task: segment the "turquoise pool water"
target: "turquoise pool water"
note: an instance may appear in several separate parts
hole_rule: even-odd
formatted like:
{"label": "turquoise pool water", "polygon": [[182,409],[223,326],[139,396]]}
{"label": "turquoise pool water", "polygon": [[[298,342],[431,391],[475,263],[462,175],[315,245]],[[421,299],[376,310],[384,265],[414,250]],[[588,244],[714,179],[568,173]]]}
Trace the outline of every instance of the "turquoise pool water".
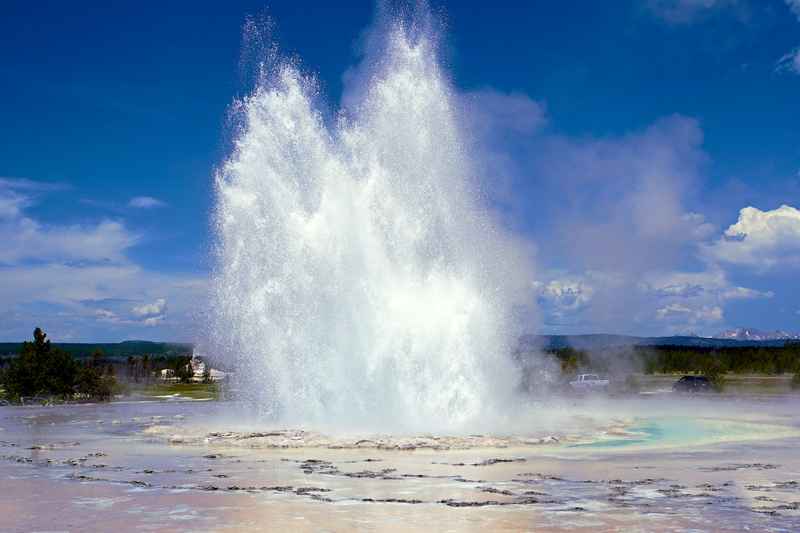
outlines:
{"label": "turquoise pool water", "polygon": [[684,417],[661,417],[636,420],[628,429],[628,435],[624,436],[602,437],[594,441],[576,444],[569,446],[575,448],[613,448],[651,446],[675,446],[763,438],[766,433],[774,434],[773,429],[779,433],[786,429],[753,423],[711,419],[703,419]]}

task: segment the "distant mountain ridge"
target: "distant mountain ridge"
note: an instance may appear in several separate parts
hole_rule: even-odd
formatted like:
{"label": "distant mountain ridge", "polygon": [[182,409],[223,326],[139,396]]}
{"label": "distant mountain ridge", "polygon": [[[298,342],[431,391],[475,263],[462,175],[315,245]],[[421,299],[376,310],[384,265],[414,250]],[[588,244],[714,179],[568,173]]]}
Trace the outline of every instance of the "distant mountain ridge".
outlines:
{"label": "distant mountain ridge", "polygon": [[[117,343],[68,343],[52,342],[53,345],[78,358],[89,357],[96,350],[101,350],[106,358],[126,358],[130,356],[139,356],[143,355],[158,356],[191,355],[193,348],[192,344],[180,343],[157,342],[134,340],[130,340]],[[18,354],[23,343],[5,342],[0,342],[0,356],[8,356]]]}
{"label": "distant mountain ridge", "polygon": [[751,346],[780,347],[800,339],[794,337],[775,339],[749,339],[715,338],[692,336],[642,337],[622,335],[600,334],[586,334],[582,335],[526,335],[520,338],[520,348],[559,349],[570,347],[585,350],[592,350],[615,347],[636,346],[673,346],[696,347],[746,347]]}
{"label": "distant mountain ridge", "polygon": [[741,327],[724,331],[714,335],[714,339],[728,339],[742,341],[761,341],[784,340],[800,340],[800,334],[787,332],[782,330],[768,331],[764,331],[752,328],[745,328]]}
{"label": "distant mountain ridge", "polygon": [[[780,347],[790,343],[800,342],[800,335],[781,331],[765,332],[749,328],[738,328],[723,332],[713,337],[685,336],[645,337],[607,334],[555,335],[525,335],[519,338],[519,347],[523,349],[560,349],[570,347],[583,350],[594,350],[606,348],[632,346],[673,346],[696,347],[744,347],[751,346]],[[122,358],[147,354],[153,356],[191,355],[193,348],[192,344],[131,340],[118,343],[52,343],[77,358],[88,357],[97,349],[101,350],[106,358]],[[0,357],[17,355],[22,343],[0,342]]]}

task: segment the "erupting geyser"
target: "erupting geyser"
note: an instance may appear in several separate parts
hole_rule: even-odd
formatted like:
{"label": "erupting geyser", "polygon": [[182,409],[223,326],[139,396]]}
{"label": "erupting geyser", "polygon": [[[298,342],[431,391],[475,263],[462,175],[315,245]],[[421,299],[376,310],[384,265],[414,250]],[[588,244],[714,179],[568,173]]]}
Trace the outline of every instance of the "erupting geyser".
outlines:
{"label": "erupting geyser", "polygon": [[395,22],[386,32],[380,59],[366,65],[358,104],[342,111],[330,126],[315,106],[317,85],[290,62],[271,67],[251,95],[235,106],[242,122],[232,153],[217,175],[217,264],[213,287],[213,335],[215,348],[236,365],[239,388],[266,413],[289,425],[315,424],[398,430],[463,430],[506,406],[518,380],[510,354],[517,336],[511,308],[528,297],[530,274],[523,255],[482,206],[461,105],[438,63],[434,38],[407,25]]}

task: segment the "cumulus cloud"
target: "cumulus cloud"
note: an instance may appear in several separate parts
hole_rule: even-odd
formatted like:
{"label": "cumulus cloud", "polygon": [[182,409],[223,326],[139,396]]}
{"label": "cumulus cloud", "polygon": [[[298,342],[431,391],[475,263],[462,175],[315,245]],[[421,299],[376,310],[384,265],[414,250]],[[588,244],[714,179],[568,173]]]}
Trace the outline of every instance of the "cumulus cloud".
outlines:
{"label": "cumulus cloud", "polygon": [[165,207],[167,204],[161,200],[150,196],[138,196],[131,199],[128,203],[129,207],[144,209],[150,209],[162,207]]}
{"label": "cumulus cloud", "polygon": [[575,318],[591,302],[594,290],[587,280],[576,277],[568,277],[544,282],[538,281],[534,282],[534,289],[538,297],[538,303],[543,309],[549,322],[561,323]]}
{"label": "cumulus cloud", "polygon": [[[0,296],[4,309],[0,314],[0,339],[17,340],[29,337],[34,326],[41,326],[56,340],[78,339],[87,340],[120,340],[156,325],[160,326],[157,332],[169,332],[166,338],[188,339],[196,303],[206,291],[205,277],[149,271],[131,261],[126,252],[140,240],[122,221],[105,220],[77,225],[47,224],[30,215],[29,208],[42,201],[44,196],[66,188],[24,180],[0,178]],[[167,315],[167,300],[170,304],[169,321]]]}
{"label": "cumulus cloud", "polygon": [[491,200],[509,224],[534,235],[542,265],[533,286],[546,329],[571,334],[595,331],[647,334],[710,332],[724,323],[726,307],[734,302],[774,298],[774,292],[746,287],[731,280],[721,261],[707,250],[744,246],[730,235],[719,245],[721,229],[702,213],[708,198],[702,195],[709,159],[703,147],[704,136],[698,120],[678,114],[661,118],[643,129],[616,136],[594,137],[573,137],[549,133],[543,127],[548,120],[544,106],[529,98],[525,103],[529,117],[521,126],[502,112],[504,93],[487,91],[466,95],[466,116],[480,136],[479,161],[487,166],[482,173],[492,185]]}
{"label": "cumulus cloud", "polygon": [[[146,302],[132,307],[129,313],[115,311],[102,307],[94,310],[94,316],[99,321],[117,324],[133,325],[138,324],[146,326],[155,326],[161,324],[166,320],[167,302],[166,298],[159,298],[149,303]],[[91,300],[83,302],[91,306],[94,301]],[[108,305],[109,301],[100,301]]]}
{"label": "cumulus cloud", "polygon": [[576,332],[597,331],[627,332],[641,334],[688,333],[716,326],[725,319],[724,310],[726,303],[733,301],[773,298],[774,292],[762,291],[736,285],[730,281],[724,270],[712,265],[706,269],[694,272],[682,271],[645,271],[634,277],[613,272],[587,271],[580,274],[571,274],[560,271],[544,272],[546,281],[538,281],[534,284],[546,326],[568,327]]}
{"label": "cumulus cloud", "polygon": [[645,0],[645,6],[652,14],[665,22],[669,24],[689,24],[694,22],[704,16],[724,8],[742,8],[742,2],[738,0]]}
{"label": "cumulus cloud", "polygon": [[746,207],[740,210],[738,221],[727,228],[721,238],[706,247],[706,253],[712,258],[718,261],[747,266],[762,271],[783,266],[791,267],[800,264],[800,210],[787,205],[769,211],[763,211],[754,207]]}
{"label": "cumulus cloud", "polygon": [[[693,204],[693,196],[701,184],[708,158],[703,149],[703,132],[696,120],[679,114],[659,119],[643,129],[618,136],[577,138],[551,134],[527,136],[522,148],[505,154],[509,164],[502,168],[510,175],[508,193],[501,197],[501,203],[511,211],[508,219],[514,224],[528,220],[536,223],[522,229],[534,233],[544,268],[534,284],[546,325],[575,331],[656,332],[657,310],[668,306],[673,301],[652,289],[649,277],[655,272],[677,272],[696,251],[697,245],[712,238],[718,231]],[[687,326],[714,314],[699,312],[693,315],[670,313],[669,328],[677,328],[678,315],[687,318]],[[717,305],[716,295],[704,294],[704,302],[681,302],[696,307]],[[504,161],[502,151],[493,161]]]}
{"label": "cumulus cloud", "polygon": [[668,325],[668,330],[677,333],[694,332],[698,329],[709,328],[725,320],[724,311],[725,304],[730,301],[764,299],[772,298],[774,294],[770,291],[761,291],[736,285],[730,282],[724,270],[714,265],[705,270],[694,272],[677,271],[664,273],[649,273],[639,288],[656,307],[653,318]]}
{"label": "cumulus cloud", "polygon": [[164,298],[160,298],[155,301],[151,303],[135,306],[132,310],[133,313],[138,316],[143,317],[162,314],[166,308],[166,301]]}
{"label": "cumulus cloud", "polygon": [[[146,335],[153,325],[160,325],[159,334],[172,339],[190,339],[194,332],[192,324],[197,320],[196,311],[207,290],[207,279],[203,276],[192,276],[151,271],[134,264],[76,264],[49,263],[0,268],[0,297],[10,315],[0,320],[0,335],[7,340],[17,340],[29,337],[34,326],[42,326],[55,340],[63,340],[70,336],[85,340],[120,340],[138,335]],[[143,315],[134,314],[133,307],[156,305],[153,309],[157,309],[159,298],[164,298],[163,314]]]}
{"label": "cumulus cloud", "polygon": [[726,272],[703,251],[716,242],[721,230],[698,211],[708,157],[703,149],[703,132],[695,119],[678,115],[662,118],[640,131],[614,137],[584,139],[550,135],[534,144],[529,169],[537,178],[526,190],[524,177],[517,176],[514,191],[528,191],[518,201],[536,214],[535,220],[552,220],[558,223],[536,233],[541,257],[547,264],[534,285],[546,325],[578,332],[605,331],[657,334],[690,332],[716,327],[725,320],[725,308],[730,302],[774,297],[771,291],[759,291],[733,283]]}
{"label": "cumulus cloud", "polygon": [[136,316],[144,320],[146,324],[151,325],[163,320],[167,305],[166,298],[157,298],[154,302],[141,304],[132,308],[132,313]]}

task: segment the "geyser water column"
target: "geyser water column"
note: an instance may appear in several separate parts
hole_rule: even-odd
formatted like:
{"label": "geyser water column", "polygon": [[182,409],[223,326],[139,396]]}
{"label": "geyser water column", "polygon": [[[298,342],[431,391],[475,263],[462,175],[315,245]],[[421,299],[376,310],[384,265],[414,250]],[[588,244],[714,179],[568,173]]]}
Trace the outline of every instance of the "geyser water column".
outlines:
{"label": "geyser water column", "polygon": [[502,409],[518,382],[510,355],[515,336],[511,312],[516,298],[525,299],[530,278],[523,254],[482,209],[455,96],[440,68],[433,40],[423,33],[415,36],[400,22],[387,28],[382,57],[369,68],[359,105],[340,113],[334,126],[328,126],[315,106],[316,84],[289,62],[271,66],[251,95],[235,106],[242,123],[231,155],[218,172],[216,209],[217,263],[213,283],[213,345],[237,367],[238,389],[266,413],[287,425],[353,426],[378,430],[467,430]]}

